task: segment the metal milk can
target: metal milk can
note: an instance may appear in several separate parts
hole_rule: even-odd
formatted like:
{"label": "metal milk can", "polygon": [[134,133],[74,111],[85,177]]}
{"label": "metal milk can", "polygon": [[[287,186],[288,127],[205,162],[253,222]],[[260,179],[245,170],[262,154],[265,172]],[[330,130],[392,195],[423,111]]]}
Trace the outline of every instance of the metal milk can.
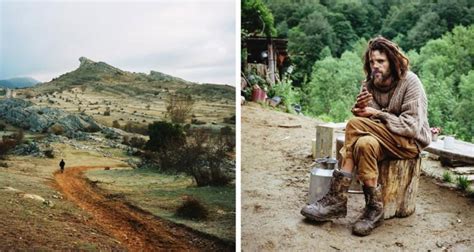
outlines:
{"label": "metal milk can", "polygon": [[337,164],[337,160],[332,158],[319,158],[315,160],[315,164],[311,170],[310,177],[309,200],[309,204],[313,203],[320,199],[325,195],[326,195],[329,190],[330,185],[334,169],[336,168]]}

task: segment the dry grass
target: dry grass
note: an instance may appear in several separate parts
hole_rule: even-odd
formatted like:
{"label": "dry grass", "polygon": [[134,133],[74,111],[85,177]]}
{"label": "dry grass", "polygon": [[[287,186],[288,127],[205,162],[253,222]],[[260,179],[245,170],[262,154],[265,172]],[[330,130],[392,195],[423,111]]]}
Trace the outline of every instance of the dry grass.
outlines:
{"label": "dry grass", "polygon": [[[89,171],[87,174],[88,178],[94,181],[99,181],[97,185],[115,194],[124,194],[127,201],[131,201],[133,204],[154,214],[177,223],[183,224],[197,230],[214,235],[222,239],[231,240],[235,240],[235,185],[223,187],[196,187],[191,177],[161,174],[151,169],[126,169],[116,168],[108,171],[102,170]],[[176,210],[181,207],[188,197],[198,198],[207,208],[209,212],[209,217],[204,221],[197,221],[184,218],[175,215]]]}
{"label": "dry grass", "polygon": [[[0,245],[0,250],[37,250],[41,251],[60,250],[83,250],[87,248],[95,248],[99,250],[120,250],[124,248],[102,230],[90,224],[91,216],[72,203],[62,198],[61,194],[54,188],[52,173],[58,169],[59,160],[35,158],[29,156],[21,157],[9,156],[7,161],[9,168],[0,168],[0,219],[0,234],[2,238]],[[55,145],[56,149],[61,149],[61,154],[67,162],[66,167],[69,165],[99,162],[119,164],[117,160],[106,159],[92,153],[77,151],[63,144]],[[38,195],[54,204],[49,206],[40,201],[21,197],[25,193]],[[20,191],[5,190],[7,186]]]}
{"label": "dry grass", "polygon": [[[93,116],[96,120],[105,125],[112,126],[115,119],[120,125],[124,125],[128,122],[134,122],[145,125],[154,121],[159,121],[164,119],[166,114],[166,106],[165,102],[167,93],[164,93],[157,96],[151,93],[143,94],[136,96],[129,96],[121,94],[106,92],[97,92],[92,89],[86,89],[85,92],[76,91],[75,93],[68,91],[64,91],[60,94],[56,94],[54,99],[50,94],[48,98],[43,97],[30,99],[39,105],[59,108],[74,113],[78,113],[78,106],[85,114]],[[209,124],[214,123],[224,126],[223,119],[235,114],[235,103],[226,100],[208,101],[196,100],[193,105],[192,112],[196,119],[206,122]],[[110,116],[104,116],[108,106],[110,109]],[[53,104],[49,103],[48,99],[53,100]]]}

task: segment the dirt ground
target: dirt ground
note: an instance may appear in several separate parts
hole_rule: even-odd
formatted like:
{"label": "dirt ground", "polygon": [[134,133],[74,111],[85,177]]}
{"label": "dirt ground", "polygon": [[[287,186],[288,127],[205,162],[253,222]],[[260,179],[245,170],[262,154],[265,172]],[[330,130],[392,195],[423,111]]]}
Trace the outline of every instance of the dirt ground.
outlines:
{"label": "dirt ground", "polygon": [[[363,209],[364,201],[362,194],[349,194],[348,216],[331,222],[318,223],[307,221],[299,214],[300,210],[306,203],[308,197],[309,173],[311,162],[311,139],[315,137],[315,127],[319,122],[306,117],[287,114],[266,109],[255,103],[248,103],[242,107],[242,125],[241,140],[242,156],[241,167],[242,241],[241,246],[243,251],[424,251],[474,251],[474,203],[472,199],[464,197],[458,192],[436,185],[431,177],[421,176],[415,213],[409,217],[386,220],[384,224],[367,237],[359,237],[351,235],[351,226]],[[285,128],[279,126],[296,126],[301,124],[301,128]]]}
{"label": "dirt ground", "polygon": [[[53,159],[41,158],[29,156],[8,156],[0,170],[0,251],[154,251],[158,250],[177,251],[233,251],[236,244],[223,241],[212,236],[185,226],[164,220],[128,203],[126,200],[101,188],[83,177],[84,170],[107,167],[128,167],[123,157],[105,157],[103,153],[85,149],[77,149],[67,144],[53,143],[57,157]],[[66,168],[63,174],[59,173],[58,158],[66,159]]]}
{"label": "dirt ground", "polygon": [[64,173],[56,172],[55,179],[59,188],[69,200],[73,201],[85,210],[93,215],[96,223],[122,242],[130,251],[152,251],[157,250],[186,251],[201,251],[208,250],[231,251],[232,247],[220,242],[219,240],[209,238],[204,235],[189,228],[166,221],[131,205],[104,192],[92,183],[85,179],[82,172],[90,169],[103,169],[105,166],[78,166],[67,169]]}

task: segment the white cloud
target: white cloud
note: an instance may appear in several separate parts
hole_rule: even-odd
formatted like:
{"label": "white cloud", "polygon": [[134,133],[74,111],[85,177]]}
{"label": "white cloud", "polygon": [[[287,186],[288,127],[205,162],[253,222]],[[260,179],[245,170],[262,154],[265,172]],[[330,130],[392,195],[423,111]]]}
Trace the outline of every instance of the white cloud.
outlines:
{"label": "white cloud", "polygon": [[[0,0],[2,4],[0,14],[1,39],[0,48],[0,78],[8,78],[16,76],[37,76],[44,82],[67,71],[71,71],[79,65],[78,58],[82,55],[97,61],[103,61],[126,70],[135,71],[140,68],[147,72],[153,70],[174,74],[184,74],[176,76],[192,81],[203,82],[212,82],[234,84],[235,76],[235,1],[170,1],[120,2],[105,1],[83,2],[78,1],[48,2],[34,1],[18,3]],[[199,71],[215,67],[215,71]]]}

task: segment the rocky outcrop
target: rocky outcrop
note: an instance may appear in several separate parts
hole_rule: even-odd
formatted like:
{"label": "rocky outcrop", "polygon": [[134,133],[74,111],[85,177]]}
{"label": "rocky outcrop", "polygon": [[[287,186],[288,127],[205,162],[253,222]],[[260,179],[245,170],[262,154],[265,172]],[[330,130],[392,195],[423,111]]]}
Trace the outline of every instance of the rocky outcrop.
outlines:
{"label": "rocky outcrop", "polygon": [[85,57],[81,57],[79,58],[80,64],[80,66],[83,66],[87,64],[94,64],[95,62]]}
{"label": "rocky outcrop", "polygon": [[64,135],[75,138],[81,136],[85,132],[94,132],[102,130],[103,126],[99,125],[92,117],[85,115],[70,114],[58,109],[45,107],[40,107],[35,105],[31,102],[18,99],[8,99],[0,101],[0,118],[13,125],[35,132],[48,132],[51,126],[58,125],[62,128]]}

